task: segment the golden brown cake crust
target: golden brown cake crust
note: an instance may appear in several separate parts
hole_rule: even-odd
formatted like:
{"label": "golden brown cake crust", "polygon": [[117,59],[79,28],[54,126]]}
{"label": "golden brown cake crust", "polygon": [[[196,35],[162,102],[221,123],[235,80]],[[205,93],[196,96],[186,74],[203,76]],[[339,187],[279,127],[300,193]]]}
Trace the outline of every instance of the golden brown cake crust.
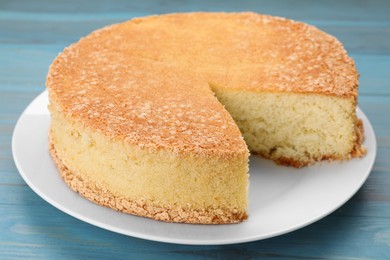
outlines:
{"label": "golden brown cake crust", "polygon": [[249,153],[238,129],[229,115],[212,95],[209,84],[230,88],[254,91],[309,93],[346,97],[356,102],[357,97],[358,75],[353,60],[349,58],[340,42],[333,37],[309,25],[281,18],[251,13],[186,13],[139,18],[98,30],[65,49],[52,64],[47,79],[47,84],[51,100],[56,100],[65,114],[73,117],[89,128],[102,133],[113,139],[121,139],[151,150],[165,149],[175,154],[191,154],[195,156],[218,156],[223,158],[242,157]]}
{"label": "golden brown cake crust", "polygon": [[85,179],[83,176],[69,170],[58,157],[53,143],[50,140],[49,151],[63,179],[67,185],[87,199],[102,206],[108,207],[121,212],[168,222],[177,222],[198,224],[222,224],[242,222],[248,218],[247,214],[244,212],[239,212],[225,211],[221,209],[207,210],[187,210],[180,208],[167,208],[162,206],[154,205],[147,201],[133,201],[114,194],[111,191],[97,185],[94,181]]}

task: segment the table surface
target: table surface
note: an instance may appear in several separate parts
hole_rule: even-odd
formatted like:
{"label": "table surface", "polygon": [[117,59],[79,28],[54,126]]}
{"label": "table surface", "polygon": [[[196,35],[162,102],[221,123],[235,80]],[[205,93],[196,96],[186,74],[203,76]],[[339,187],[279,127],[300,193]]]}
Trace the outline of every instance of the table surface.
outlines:
{"label": "table surface", "polygon": [[[231,258],[315,259],[322,258],[355,259],[390,259],[390,94],[390,1],[312,1],[308,0],[290,1],[163,1],[159,0],[147,1],[53,1],[40,0],[36,1],[0,1],[0,259],[32,258],[36,259],[133,258]],[[14,164],[11,149],[12,132],[18,118],[26,106],[44,89],[47,70],[55,56],[65,47],[95,29],[132,18],[146,15],[187,11],[251,11],[286,17],[312,24],[337,37],[354,59],[360,73],[359,105],[371,121],[378,141],[377,157],[371,174],[362,188],[347,203],[330,215],[306,227],[288,234],[264,240],[247,243],[228,245],[202,246],[178,245],[151,241],[125,236],[87,224],[64,213],[50,205],[33,192],[21,178]]]}

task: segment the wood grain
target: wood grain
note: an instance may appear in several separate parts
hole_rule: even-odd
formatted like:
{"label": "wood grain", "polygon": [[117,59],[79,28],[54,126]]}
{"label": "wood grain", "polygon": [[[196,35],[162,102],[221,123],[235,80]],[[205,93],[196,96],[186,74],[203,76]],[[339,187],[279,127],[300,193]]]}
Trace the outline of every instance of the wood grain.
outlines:
{"label": "wood grain", "polygon": [[[179,258],[194,259],[205,258],[228,259],[245,258],[300,259],[390,259],[390,55],[390,2],[385,0],[367,1],[311,1],[307,0],[291,1],[164,1],[160,0],[144,1],[57,1],[39,0],[35,1],[0,1],[0,259],[95,259],[99,258],[116,259],[142,259]],[[97,28],[129,19],[133,17],[171,12],[200,11],[252,11],[287,17],[310,23],[338,37],[355,60],[360,73],[359,105],[371,121],[377,136],[378,145],[377,158],[372,172],[366,183],[350,201],[327,217],[307,227],[282,236],[255,242],[222,246],[191,246],[160,243],[125,236],[101,229],[76,219],[58,210],[44,201],[29,188],[21,178],[14,164],[11,151],[12,131],[19,116],[31,100],[43,90],[48,67],[57,54],[66,46]]]}

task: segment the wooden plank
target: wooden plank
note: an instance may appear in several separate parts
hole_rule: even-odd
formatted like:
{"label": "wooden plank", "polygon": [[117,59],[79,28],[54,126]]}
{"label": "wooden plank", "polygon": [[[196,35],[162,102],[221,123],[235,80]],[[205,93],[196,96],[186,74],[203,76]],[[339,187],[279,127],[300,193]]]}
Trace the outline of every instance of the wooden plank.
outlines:
{"label": "wooden plank", "polygon": [[[2,43],[13,44],[29,43],[32,44],[53,44],[64,43],[63,47],[78,40],[79,38],[88,34],[92,31],[114,23],[116,23],[130,19],[134,17],[147,15],[144,13],[134,13],[124,14],[119,17],[115,17],[105,16],[104,19],[85,19],[84,15],[71,16],[73,15],[65,15],[63,19],[59,19],[55,14],[49,17],[50,22],[38,15],[43,20],[29,20],[20,12],[20,19],[14,20],[6,17],[0,18],[1,23],[0,32],[2,35]],[[328,23],[321,20],[298,19],[301,21],[307,22],[318,27],[328,33],[338,38],[345,46],[348,51],[355,53],[378,54],[390,54],[390,43],[386,40],[390,38],[390,22],[378,22],[373,24],[364,22],[356,23],[351,22],[336,24],[332,20]],[[18,37],[14,37],[15,34],[21,35]]]}
{"label": "wooden plank", "polygon": [[117,1],[113,4],[103,0],[91,1],[76,1],[78,0],[54,2],[44,0],[32,1],[9,1],[0,3],[0,10],[33,13],[75,13],[94,14],[109,13],[113,14],[127,12],[131,13],[134,12],[156,14],[171,12],[200,11],[251,11],[295,18],[300,18],[318,20],[340,20],[338,21],[353,20],[388,21],[390,16],[388,2],[384,0],[358,1],[342,1],[334,0],[313,2],[309,0],[299,0],[292,2],[287,0],[275,1],[258,1],[254,0],[244,1],[227,0],[225,1],[212,0],[208,1],[187,1],[183,2],[155,0],[143,1],[131,1],[121,0]]}

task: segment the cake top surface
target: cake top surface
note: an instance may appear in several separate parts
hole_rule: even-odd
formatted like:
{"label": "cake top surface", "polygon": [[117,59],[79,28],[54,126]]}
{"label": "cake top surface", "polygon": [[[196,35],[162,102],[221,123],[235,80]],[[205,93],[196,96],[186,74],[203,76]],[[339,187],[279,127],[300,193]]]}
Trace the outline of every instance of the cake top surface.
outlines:
{"label": "cake top surface", "polygon": [[131,143],[152,148],[164,148],[180,153],[183,149],[198,154],[219,152],[229,157],[248,152],[235,123],[213,95],[209,85],[215,85],[224,88],[253,91],[285,92],[323,94],[357,99],[358,74],[353,61],[338,40],[312,26],[286,19],[251,13],[186,13],[137,18],[123,23],[112,25],[96,31],[67,48],[59,54],[51,66],[47,79],[47,86],[51,95],[65,112],[88,126],[114,138],[121,138]]}

